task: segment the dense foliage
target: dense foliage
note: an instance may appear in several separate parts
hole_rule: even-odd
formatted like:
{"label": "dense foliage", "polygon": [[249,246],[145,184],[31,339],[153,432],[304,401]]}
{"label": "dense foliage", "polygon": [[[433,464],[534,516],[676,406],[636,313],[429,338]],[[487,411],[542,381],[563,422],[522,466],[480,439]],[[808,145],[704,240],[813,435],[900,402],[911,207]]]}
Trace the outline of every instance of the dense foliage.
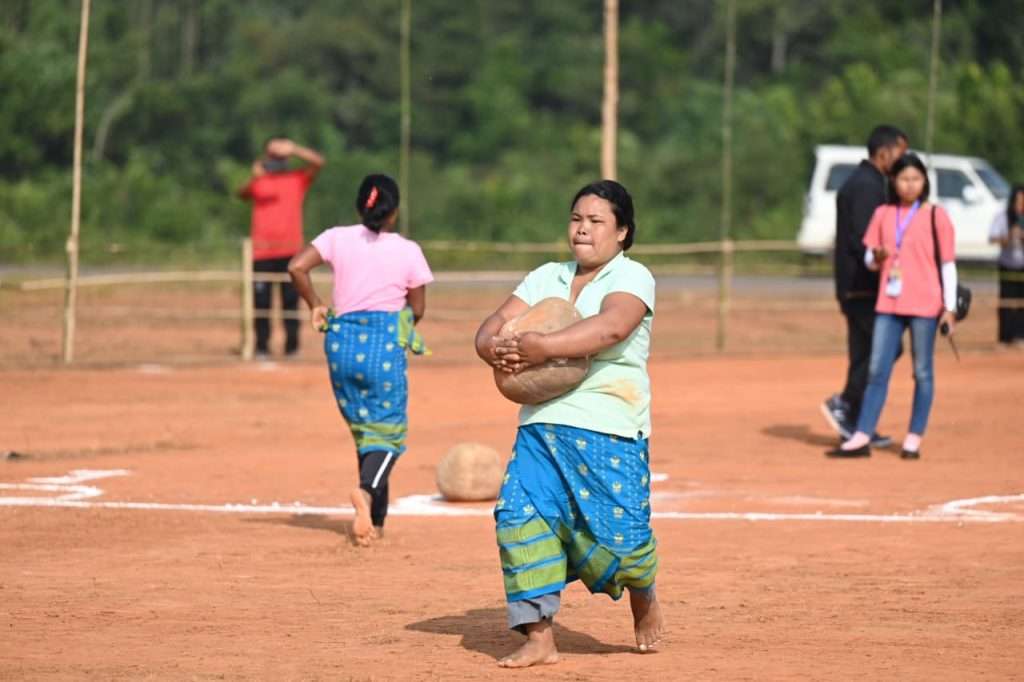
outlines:
{"label": "dense foliage", "polygon": [[[366,171],[397,173],[399,133],[399,1],[313,0],[93,0],[87,89],[86,168],[83,208],[83,256],[97,262],[117,252],[139,259],[224,254],[247,229],[248,207],[234,196],[263,140],[280,132],[323,152],[329,162],[307,200],[306,234],[354,219],[351,205],[358,181]],[[413,168],[409,204],[414,237],[547,241],[558,237],[573,190],[598,175],[603,55],[601,0],[521,0],[517,2],[413,0]],[[815,143],[862,143],[873,123],[887,121],[903,127],[923,144],[932,2],[893,0],[739,0],[739,38],[735,123],[736,235],[789,238],[795,234]],[[681,241],[714,238],[719,220],[723,38],[721,3],[710,0],[622,0],[620,177],[637,198],[640,241]],[[0,263],[60,259],[69,216],[75,67],[80,7],[78,0],[4,0],[0,19]],[[1024,41],[1017,0],[945,0],[936,150],[985,156],[1007,177],[1024,179]]]}

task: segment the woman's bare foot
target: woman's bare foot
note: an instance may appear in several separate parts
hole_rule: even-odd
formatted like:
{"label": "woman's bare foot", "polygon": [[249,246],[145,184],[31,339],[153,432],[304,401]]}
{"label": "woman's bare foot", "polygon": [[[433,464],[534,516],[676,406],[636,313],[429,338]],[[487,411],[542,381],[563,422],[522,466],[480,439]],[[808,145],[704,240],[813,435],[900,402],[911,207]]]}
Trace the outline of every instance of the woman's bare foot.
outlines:
{"label": "woman's bare foot", "polygon": [[553,664],[558,662],[559,656],[555,644],[551,620],[543,620],[539,622],[526,625],[528,639],[521,647],[511,654],[499,660],[497,665],[507,668],[523,668],[538,665]]}
{"label": "woman's bare foot", "polygon": [[355,516],[352,528],[356,544],[362,546],[368,546],[373,539],[374,533],[370,511],[370,497],[368,493],[360,488],[356,488],[350,492],[350,499],[355,512]]}
{"label": "woman's bare foot", "polygon": [[637,645],[641,653],[653,650],[660,641],[663,628],[663,619],[660,607],[655,593],[652,589],[647,591],[635,590],[630,590],[630,604],[634,619],[634,628]]}

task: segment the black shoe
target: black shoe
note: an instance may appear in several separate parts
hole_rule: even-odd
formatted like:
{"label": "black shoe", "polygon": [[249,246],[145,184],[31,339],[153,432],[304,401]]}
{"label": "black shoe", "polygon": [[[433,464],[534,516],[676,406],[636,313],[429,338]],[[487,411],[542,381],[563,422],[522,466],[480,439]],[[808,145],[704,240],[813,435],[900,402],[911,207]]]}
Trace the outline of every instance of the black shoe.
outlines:
{"label": "black shoe", "polygon": [[903,448],[900,454],[901,459],[915,460],[920,458],[920,451],[916,451],[904,449]]}
{"label": "black shoe", "polygon": [[832,396],[821,404],[820,408],[823,415],[828,424],[832,428],[845,440],[849,439],[853,433],[853,429],[850,428],[849,409],[844,400],[837,394]]}
{"label": "black shoe", "polygon": [[888,448],[892,443],[891,437],[874,432],[871,437],[870,442],[870,446],[878,448]]}
{"label": "black shoe", "polygon": [[844,450],[840,447],[830,450],[825,453],[827,457],[834,458],[848,458],[871,457],[871,445],[864,445],[859,448],[851,450]]}

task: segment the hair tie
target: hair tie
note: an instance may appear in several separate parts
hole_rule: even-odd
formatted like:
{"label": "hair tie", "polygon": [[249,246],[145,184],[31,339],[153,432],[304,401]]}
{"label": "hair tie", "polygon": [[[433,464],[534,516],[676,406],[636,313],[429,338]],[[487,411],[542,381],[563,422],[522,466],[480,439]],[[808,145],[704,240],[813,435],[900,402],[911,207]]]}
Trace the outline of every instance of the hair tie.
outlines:
{"label": "hair tie", "polygon": [[365,209],[371,209],[375,205],[378,198],[378,191],[376,187],[372,187],[370,192],[365,203]]}

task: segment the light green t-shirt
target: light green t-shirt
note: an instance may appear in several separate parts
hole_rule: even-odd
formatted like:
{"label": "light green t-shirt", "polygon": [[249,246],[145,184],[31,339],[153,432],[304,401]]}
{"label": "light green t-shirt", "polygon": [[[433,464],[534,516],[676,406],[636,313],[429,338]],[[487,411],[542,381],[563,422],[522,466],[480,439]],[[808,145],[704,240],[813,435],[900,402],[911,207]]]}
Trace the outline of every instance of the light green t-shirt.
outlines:
{"label": "light green t-shirt", "polygon": [[[546,402],[535,405],[524,405],[519,412],[520,424],[549,423],[567,425],[629,438],[648,437],[651,432],[650,409],[651,395],[647,364],[655,299],[655,279],[646,267],[619,252],[581,291],[575,303],[576,308],[584,318],[599,314],[605,295],[620,292],[634,295],[648,307],[641,323],[628,338],[592,357],[591,367],[583,382],[570,392]],[[555,297],[570,300],[570,289],[577,265],[575,261],[547,263],[530,272],[515,290],[514,295],[531,306],[546,298]]]}

